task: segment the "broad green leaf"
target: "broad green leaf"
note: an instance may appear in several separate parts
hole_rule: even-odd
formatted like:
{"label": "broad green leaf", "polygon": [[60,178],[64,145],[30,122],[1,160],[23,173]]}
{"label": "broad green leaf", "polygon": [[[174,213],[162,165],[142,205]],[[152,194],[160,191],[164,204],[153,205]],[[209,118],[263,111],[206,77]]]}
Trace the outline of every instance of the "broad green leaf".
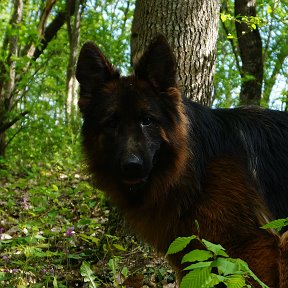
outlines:
{"label": "broad green leaf", "polygon": [[219,274],[223,274],[225,276],[232,274],[237,273],[241,270],[239,263],[234,261],[229,258],[225,259],[226,258],[218,258],[213,262],[213,266],[216,267],[217,267]]}
{"label": "broad green leaf", "polygon": [[212,252],[217,256],[229,257],[225,251],[225,249],[219,244],[215,244],[208,241],[204,239],[202,241],[204,245],[205,245],[208,250]]}
{"label": "broad green leaf", "polygon": [[180,284],[180,288],[199,288],[204,287],[202,288],[212,287],[206,285],[211,281],[210,270],[209,268],[204,268],[202,269],[197,269],[190,272],[186,275],[183,278]]}
{"label": "broad green leaf", "polygon": [[270,222],[261,227],[261,228],[266,229],[274,229],[279,232],[282,228],[288,225],[288,218],[283,218],[285,219],[278,219]]}
{"label": "broad green leaf", "polygon": [[94,281],[95,277],[93,274],[93,272],[90,267],[90,264],[88,262],[84,261],[83,261],[81,266],[80,269],[80,273],[84,278],[84,282],[89,282],[89,286],[96,288],[97,287]]}
{"label": "broad green leaf", "polygon": [[186,248],[189,243],[197,237],[194,235],[193,235],[189,237],[180,237],[174,240],[170,245],[166,254],[167,255],[178,253],[180,251],[181,251]]}
{"label": "broad green leaf", "polygon": [[218,284],[224,282],[225,278],[224,276],[219,275],[212,273],[211,274],[211,279],[209,283],[210,286],[208,287],[214,287]]}
{"label": "broad green leaf", "polygon": [[122,246],[123,245],[117,244],[113,244],[114,247],[118,250],[122,251],[126,251],[127,249]]}
{"label": "broad green leaf", "polygon": [[210,267],[213,262],[212,261],[208,261],[206,262],[200,262],[192,264],[185,268],[184,269],[185,271],[190,270],[198,269],[201,268],[205,268]]}
{"label": "broad green leaf", "polygon": [[245,279],[243,275],[233,275],[226,277],[226,280],[224,282],[228,288],[239,288],[246,287]]}
{"label": "broad green leaf", "polygon": [[203,250],[196,249],[186,254],[182,259],[182,263],[189,262],[205,261],[213,257],[213,255],[210,251],[204,250]]}

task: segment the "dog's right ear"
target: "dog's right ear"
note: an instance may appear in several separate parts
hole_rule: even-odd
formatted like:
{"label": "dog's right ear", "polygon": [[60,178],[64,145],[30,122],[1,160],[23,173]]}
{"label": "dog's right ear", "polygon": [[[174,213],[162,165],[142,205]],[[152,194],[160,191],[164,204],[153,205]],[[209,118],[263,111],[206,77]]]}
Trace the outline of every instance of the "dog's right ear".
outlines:
{"label": "dog's right ear", "polygon": [[86,42],[81,49],[78,60],[76,71],[76,77],[80,85],[80,98],[78,102],[79,107],[81,112],[84,112],[90,104],[91,100],[95,94],[97,94],[104,84],[106,82],[112,79],[119,77],[119,73],[106,58],[99,48],[92,42]]}

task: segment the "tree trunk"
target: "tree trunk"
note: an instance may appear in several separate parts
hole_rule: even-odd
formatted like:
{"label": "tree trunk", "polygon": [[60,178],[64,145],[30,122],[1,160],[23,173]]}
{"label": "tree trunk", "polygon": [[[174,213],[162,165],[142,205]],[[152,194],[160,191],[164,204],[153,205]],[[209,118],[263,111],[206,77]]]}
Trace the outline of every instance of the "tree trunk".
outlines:
{"label": "tree trunk", "polygon": [[212,98],[213,78],[215,65],[216,49],[216,44],[218,32],[219,10],[220,8],[217,0],[210,1],[206,0],[202,1],[198,0],[181,0],[177,1],[171,0],[155,0],[152,5],[150,0],[137,0],[134,15],[132,26],[132,37],[131,41],[132,59],[136,60],[152,38],[159,33],[165,35],[175,54],[178,65],[178,76],[180,89],[186,97],[206,105],[212,105]]}
{"label": "tree trunk", "polygon": [[[75,120],[75,110],[77,103],[74,102],[77,98],[77,93],[78,83],[75,77],[75,73],[77,58],[77,49],[79,45],[80,35],[80,29],[81,11],[80,0],[75,0],[74,18],[68,17],[67,22],[70,50],[69,60],[67,70],[66,83],[66,87],[67,95],[65,108],[66,120],[67,125],[73,124]],[[66,8],[71,10],[71,7]]]}
{"label": "tree trunk", "polygon": [[[5,130],[3,128],[7,123],[8,115],[10,111],[11,107],[12,97],[15,89],[16,73],[16,60],[15,60],[18,56],[19,47],[18,46],[18,38],[17,34],[13,35],[13,33],[10,37],[6,36],[4,40],[7,44],[8,50],[8,54],[5,66],[4,63],[1,63],[1,71],[2,74],[0,88],[1,86],[0,95],[0,156],[4,156],[7,143],[6,138]],[[13,13],[10,22],[12,29],[17,29],[17,25],[22,21],[23,9],[23,0],[15,0],[14,3]],[[4,46],[5,48],[6,44]]]}
{"label": "tree trunk", "polygon": [[236,27],[239,49],[241,59],[242,63],[242,67],[241,74],[242,82],[240,94],[240,105],[248,105],[252,104],[256,105],[260,105],[262,87],[263,77],[262,43],[259,31],[257,27],[251,31],[251,27],[244,22],[242,17],[248,17],[248,20],[256,16],[256,0],[235,0],[235,17],[240,21],[236,21]]}

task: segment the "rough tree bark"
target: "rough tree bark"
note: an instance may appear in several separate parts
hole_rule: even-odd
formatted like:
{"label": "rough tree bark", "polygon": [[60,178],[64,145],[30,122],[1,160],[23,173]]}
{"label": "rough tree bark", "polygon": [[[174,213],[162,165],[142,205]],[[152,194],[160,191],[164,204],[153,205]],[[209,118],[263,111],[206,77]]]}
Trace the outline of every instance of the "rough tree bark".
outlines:
{"label": "rough tree bark", "polygon": [[248,19],[256,16],[256,0],[235,0],[235,10],[234,8],[235,17],[240,21],[236,21],[236,27],[239,49],[242,65],[241,74],[242,82],[240,94],[240,105],[260,105],[262,87],[263,77],[263,69],[262,48],[262,44],[260,34],[258,28],[251,30],[251,28],[243,21],[243,17],[248,17]]}
{"label": "rough tree bark", "polygon": [[218,36],[219,6],[218,0],[214,0],[210,1],[206,0],[181,0],[177,1],[171,0],[155,0],[152,5],[150,0],[136,0],[136,4],[132,26],[132,36],[131,43],[132,57],[133,61],[138,58],[149,42],[156,34],[160,33],[165,35],[175,54],[178,65],[178,76],[180,88],[185,96],[206,105],[211,105],[212,99],[211,94],[213,86],[213,79],[215,64],[217,34]]}
{"label": "rough tree bark", "polygon": [[[75,76],[75,72],[77,59],[77,49],[79,45],[80,37],[80,29],[81,13],[81,9],[80,0],[75,0],[75,5],[73,18],[69,17],[68,16],[67,23],[68,34],[69,38],[70,52],[66,75],[66,88],[67,94],[65,106],[65,110],[66,124],[69,125],[74,123],[76,115],[75,110],[77,104],[76,100],[77,96],[78,81],[77,83]],[[69,0],[70,2],[73,0]],[[70,7],[71,9],[71,4]]]}

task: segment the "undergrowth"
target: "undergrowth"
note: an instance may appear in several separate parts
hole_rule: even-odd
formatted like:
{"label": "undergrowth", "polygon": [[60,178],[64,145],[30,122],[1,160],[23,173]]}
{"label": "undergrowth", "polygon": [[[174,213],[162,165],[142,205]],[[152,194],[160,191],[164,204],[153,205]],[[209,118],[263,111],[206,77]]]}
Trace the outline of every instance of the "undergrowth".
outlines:
{"label": "undergrowth", "polygon": [[0,160],[0,287],[123,287],[131,285],[137,286],[152,283],[161,287],[169,282],[174,283],[174,276],[160,258],[155,257],[147,246],[141,244],[123,228],[123,221],[116,211],[108,203],[103,193],[92,188],[89,179],[86,175],[79,144],[75,142],[61,150],[59,147],[51,152],[38,157],[28,148],[15,155]]}

